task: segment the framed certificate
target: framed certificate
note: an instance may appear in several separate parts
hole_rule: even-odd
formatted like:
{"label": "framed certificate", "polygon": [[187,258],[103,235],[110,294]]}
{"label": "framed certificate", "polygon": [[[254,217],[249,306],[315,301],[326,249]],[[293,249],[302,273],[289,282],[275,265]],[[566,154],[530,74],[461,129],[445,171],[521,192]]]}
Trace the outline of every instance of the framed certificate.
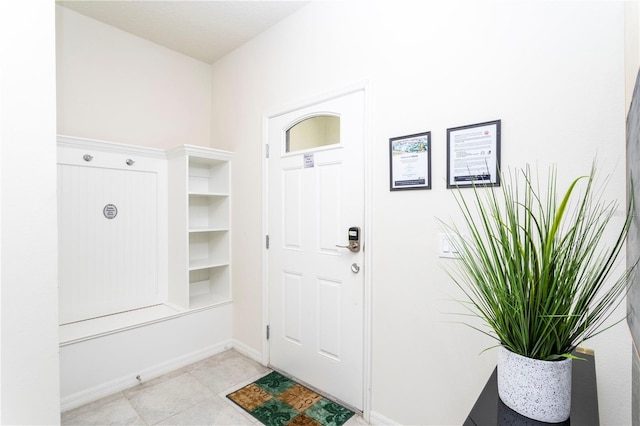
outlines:
{"label": "framed certificate", "polygon": [[390,190],[427,189],[431,189],[431,132],[424,132],[416,134],[392,138],[390,140]]}
{"label": "framed certificate", "polygon": [[447,129],[447,188],[453,188],[477,186],[500,186],[500,180],[499,174],[500,162],[501,120],[494,121]]}

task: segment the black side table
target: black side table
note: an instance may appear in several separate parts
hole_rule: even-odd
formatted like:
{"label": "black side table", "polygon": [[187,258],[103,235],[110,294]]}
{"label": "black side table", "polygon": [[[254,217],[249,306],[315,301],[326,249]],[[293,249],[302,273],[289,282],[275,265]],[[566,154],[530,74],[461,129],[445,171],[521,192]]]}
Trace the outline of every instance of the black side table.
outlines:
{"label": "black side table", "polygon": [[[574,360],[572,364],[572,389],[570,418],[562,423],[554,423],[554,425],[599,426],[599,417],[595,365],[595,359],[592,351],[578,348],[575,355],[586,360]],[[497,390],[497,369],[494,370],[464,423],[464,426],[536,426],[551,425],[551,423],[542,422],[527,418],[510,409],[500,400]]]}

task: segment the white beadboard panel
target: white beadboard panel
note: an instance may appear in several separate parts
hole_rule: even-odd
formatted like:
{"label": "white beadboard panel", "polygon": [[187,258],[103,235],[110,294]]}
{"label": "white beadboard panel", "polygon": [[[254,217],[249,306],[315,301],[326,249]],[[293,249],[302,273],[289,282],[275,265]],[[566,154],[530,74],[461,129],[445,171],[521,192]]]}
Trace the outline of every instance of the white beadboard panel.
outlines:
{"label": "white beadboard panel", "polygon": [[[160,303],[162,294],[159,284],[158,241],[158,176],[153,172],[64,164],[58,164],[59,207],[59,235],[60,253],[59,268],[60,320],[62,324],[92,318]],[[109,203],[117,207],[117,215],[109,220],[102,211]]]}
{"label": "white beadboard panel", "polygon": [[283,184],[284,188],[283,195],[283,243],[285,248],[298,250],[302,248],[302,243],[301,239],[302,235],[302,170],[298,168],[283,170]]}
{"label": "white beadboard panel", "polygon": [[302,288],[303,278],[299,273],[283,272],[283,296],[285,300],[283,305],[284,311],[283,315],[284,321],[284,325],[283,330],[285,338],[293,343],[302,344],[301,338],[302,336]]}
{"label": "white beadboard panel", "polygon": [[341,224],[342,177],[341,176],[342,168],[342,163],[332,163],[317,166],[317,171],[318,216],[317,239],[319,245],[318,249],[320,253],[331,254],[338,254],[337,242],[343,245],[347,243],[342,233]]}
{"label": "white beadboard panel", "polygon": [[342,339],[341,334],[342,327],[341,320],[341,282],[322,278],[317,278],[318,300],[318,328],[317,332],[318,338],[318,349],[320,354],[338,361],[341,359],[341,352],[340,343]]}

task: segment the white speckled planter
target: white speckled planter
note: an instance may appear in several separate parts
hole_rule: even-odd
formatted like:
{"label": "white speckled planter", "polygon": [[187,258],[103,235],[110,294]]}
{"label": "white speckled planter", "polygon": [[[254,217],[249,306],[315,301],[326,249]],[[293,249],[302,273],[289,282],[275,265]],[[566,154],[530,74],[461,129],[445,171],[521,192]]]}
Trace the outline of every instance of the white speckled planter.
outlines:
{"label": "white speckled planter", "polygon": [[504,404],[516,412],[532,419],[552,423],[563,422],[569,418],[571,405],[571,384],[572,360],[568,359],[557,361],[543,361],[525,357],[514,353],[500,346],[498,356],[498,369],[497,374],[499,395]]}

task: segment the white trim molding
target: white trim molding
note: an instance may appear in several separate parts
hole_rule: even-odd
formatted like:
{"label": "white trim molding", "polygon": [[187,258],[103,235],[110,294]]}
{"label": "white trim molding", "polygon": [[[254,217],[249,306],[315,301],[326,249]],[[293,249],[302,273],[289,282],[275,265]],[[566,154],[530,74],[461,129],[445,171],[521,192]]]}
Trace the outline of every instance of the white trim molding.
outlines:
{"label": "white trim molding", "polygon": [[373,425],[388,426],[401,426],[401,423],[395,421],[375,411],[370,412],[369,424]]}
{"label": "white trim molding", "polygon": [[259,363],[263,364],[263,354],[259,351],[255,349],[236,339],[232,339],[232,347],[237,351],[243,355],[248,357]]}
{"label": "white trim molding", "polygon": [[119,143],[63,135],[57,135],[57,146],[67,148],[85,149],[89,148],[97,151],[114,153],[119,154],[130,154],[161,159],[166,159],[165,150],[154,148],[145,147]]}

